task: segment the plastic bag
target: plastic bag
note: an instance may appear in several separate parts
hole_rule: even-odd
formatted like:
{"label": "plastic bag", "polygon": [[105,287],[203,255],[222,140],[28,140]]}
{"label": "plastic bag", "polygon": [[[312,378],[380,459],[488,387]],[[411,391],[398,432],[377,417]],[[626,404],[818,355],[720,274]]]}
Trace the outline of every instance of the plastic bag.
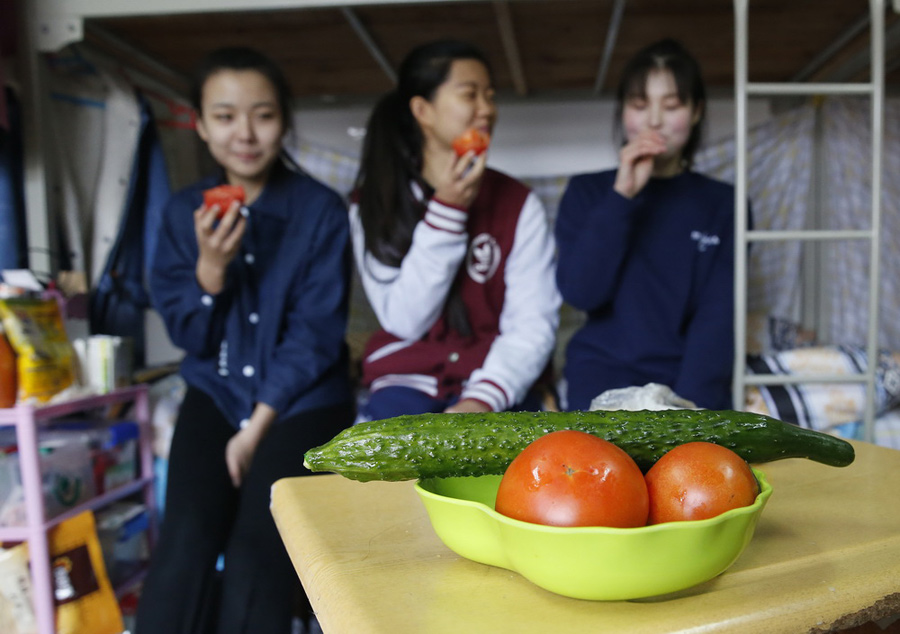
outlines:
{"label": "plastic bag", "polygon": [[27,544],[23,543],[6,550],[0,549],[0,632],[7,634],[38,634],[37,626],[33,606],[30,575],[28,563],[29,556]]}
{"label": "plastic bag", "polygon": [[34,399],[44,403],[54,395],[73,384],[75,380],[75,362],[74,351],[65,331],[59,307],[55,300],[49,299],[8,298],[0,300],[0,314],[6,334],[17,355],[18,383],[18,400]]}
{"label": "plastic bag", "polygon": [[636,386],[607,390],[593,399],[590,405],[589,410],[657,410],[680,409],[697,409],[696,404],[679,396],[667,386],[655,383],[649,383],[643,386]]}
{"label": "plastic bag", "polygon": [[120,634],[124,629],[121,611],[105,569],[100,543],[96,531],[94,515],[88,511],[61,523],[48,534],[56,606],[57,634]]}

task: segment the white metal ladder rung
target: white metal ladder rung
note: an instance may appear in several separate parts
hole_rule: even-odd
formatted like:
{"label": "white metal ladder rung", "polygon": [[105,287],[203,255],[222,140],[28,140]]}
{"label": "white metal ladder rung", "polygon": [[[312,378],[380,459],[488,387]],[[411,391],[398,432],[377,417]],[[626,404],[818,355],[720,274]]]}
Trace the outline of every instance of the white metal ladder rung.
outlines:
{"label": "white metal ladder rung", "polygon": [[837,384],[852,383],[866,383],[868,379],[867,373],[839,374],[813,374],[807,373],[805,374],[779,375],[780,374],[751,374],[744,377],[745,385],[785,385],[805,383]]}
{"label": "white metal ladder rung", "polygon": [[746,88],[747,95],[769,95],[773,96],[780,95],[840,95],[853,94],[872,95],[875,89],[872,83],[786,83],[747,83]]}
{"label": "white metal ladder rung", "polygon": [[756,230],[746,232],[747,241],[764,242],[793,241],[818,241],[841,240],[873,240],[877,238],[877,234],[872,230]]}

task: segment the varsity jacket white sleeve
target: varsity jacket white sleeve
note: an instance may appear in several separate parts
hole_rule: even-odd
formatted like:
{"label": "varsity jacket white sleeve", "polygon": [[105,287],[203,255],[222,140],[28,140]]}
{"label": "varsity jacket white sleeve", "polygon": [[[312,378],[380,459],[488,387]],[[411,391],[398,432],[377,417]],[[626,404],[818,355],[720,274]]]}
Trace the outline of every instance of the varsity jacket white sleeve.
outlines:
{"label": "varsity jacket white sleeve", "polygon": [[554,349],[561,298],[555,282],[555,242],[548,225],[546,213],[538,197],[533,192],[528,195],[519,217],[512,249],[506,262],[505,275],[506,290],[499,324],[500,332],[494,341],[482,366],[473,372],[460,398],[474,398],[486,403],[496,411],[503,411],[522,401],[529,389],[544,369]]}
{"label": "varsity jacket white sleeve", "polygon": [[355,261],[368,300],[382,328],[400,339],[410,341],[417,340],[424,336],[440,317],[449,289],[466,254],[468,237],[465,230],[467,212],[441,203],[431,198],[423,218],[414,229],[412,245],[398,268],[380,262],[365,249],[365,239],[357,203],[352,203],[350,210],[350,225]]}

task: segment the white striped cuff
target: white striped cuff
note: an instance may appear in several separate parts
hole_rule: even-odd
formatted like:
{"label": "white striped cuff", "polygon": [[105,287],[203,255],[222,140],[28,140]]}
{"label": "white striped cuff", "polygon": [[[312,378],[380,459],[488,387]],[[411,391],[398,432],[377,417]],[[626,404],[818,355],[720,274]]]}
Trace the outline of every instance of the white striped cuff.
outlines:
{"label": "white striped cuff", "polygon": [[393,342],[375,350],[364,360],[369,363],[376,361],[416,343],[414,340],[402,340]]}
{"label": "white striped cuff", "polygon": [[482,380],[472,384],[467,384],[461,395],[461,399],[470,398],[479,400],[485,403],[497,412],[504,411],[512,406],[511,400],[505,389],[492,381]]}
{"label": "white striped cuff", "polygon": [[460,234],[465,231],[468,215],[467,211],[445,204],[435,199],[430,199],[424,218],[426,223],[434,228],[452,233]]}
{"label": "white striped cuff", "polygon": [[432,397],[437,397],[438,393],[438,385],[437,378],[429,375],[413,374],[387,374],[373,380],[370,387],[370,391],[373,392],[383,388],[396,386],[407,387],[420,391]]}

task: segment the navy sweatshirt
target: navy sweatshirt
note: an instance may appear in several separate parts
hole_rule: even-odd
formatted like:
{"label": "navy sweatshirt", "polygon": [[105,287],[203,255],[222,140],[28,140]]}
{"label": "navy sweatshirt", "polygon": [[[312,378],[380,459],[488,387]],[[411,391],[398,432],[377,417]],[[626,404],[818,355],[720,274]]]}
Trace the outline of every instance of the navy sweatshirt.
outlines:
{"label": "navy sweatshirt", "polygon": [[572,338],[566,351],[567,409],[587,409],[592,398],[609,389],[656,382],[668,385],[679,395],[709,409],[730,408],[734,347],[733,313],[734,307],[734,187],[690,171],[671,178],[653,178],[633,200],[614,192],[615,170],[572,177],[561,202],[555,231],[559,250],[557,281],[565,302],[587,313],[587,322]]}

